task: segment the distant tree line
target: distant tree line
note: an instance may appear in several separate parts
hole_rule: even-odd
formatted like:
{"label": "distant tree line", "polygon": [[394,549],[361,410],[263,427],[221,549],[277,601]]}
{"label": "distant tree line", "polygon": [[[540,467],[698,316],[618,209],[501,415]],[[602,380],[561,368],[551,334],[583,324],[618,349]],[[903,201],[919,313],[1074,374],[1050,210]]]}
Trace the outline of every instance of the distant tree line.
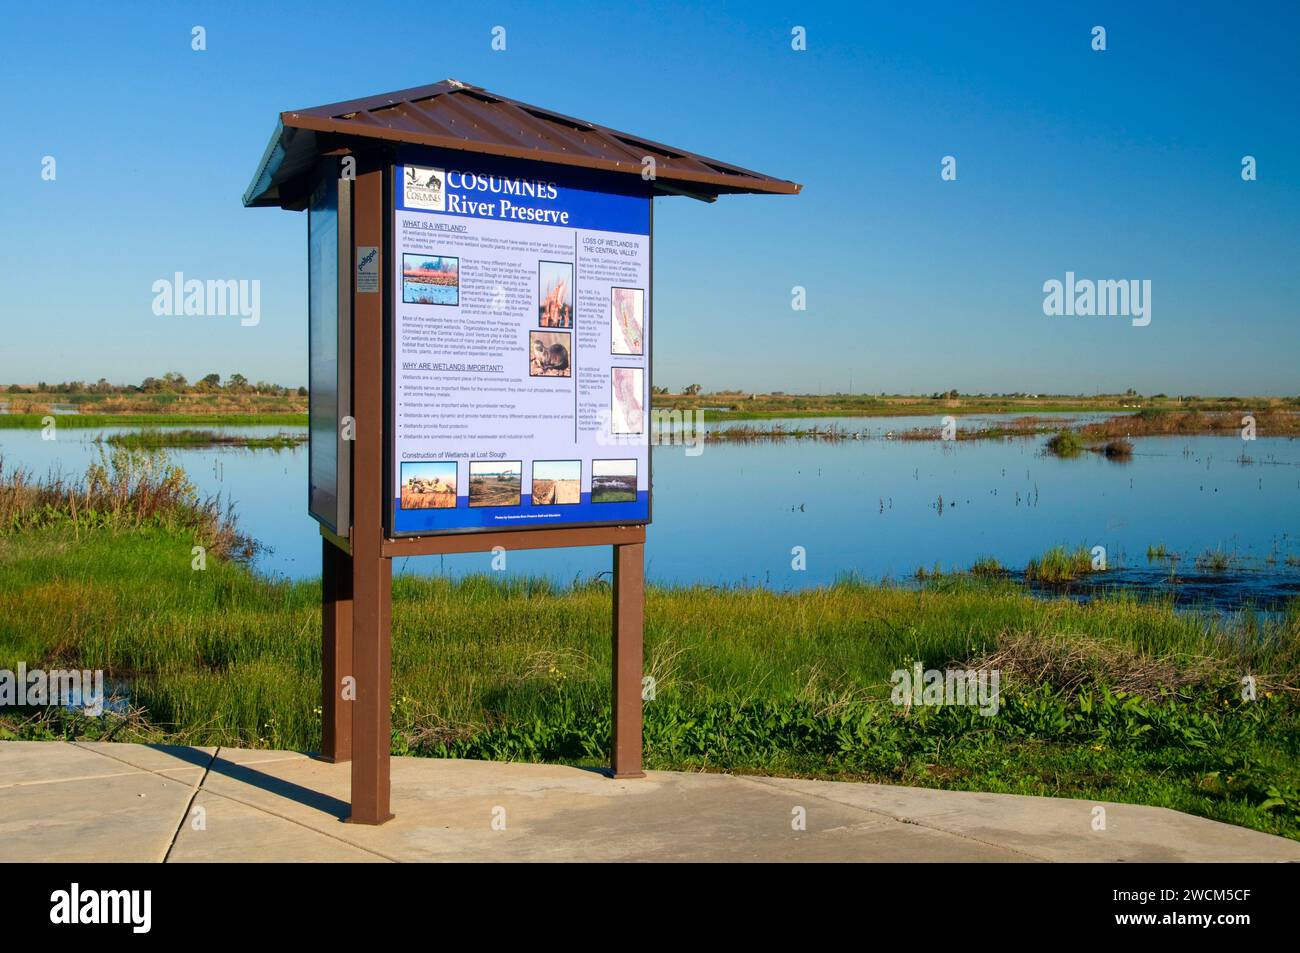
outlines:
{"label": "distant tree line", "polygon": [[180,372],[169,372],[160,377],[147,377],[139,384],[115,385],[102,378],[94,383],[79,381],[69,381],[53,384],[42,381],[33,386],[11,385],[7,388],[10,394],[35,393],[79,394],[152,394],[161,393],[184,394],[253,394],[271,396],[308,396],[307,388],[302,386],[296,388],[262,381],[251,384],[243,374],[233,373],[224,380],[216,373],[209,374],[192,383]]}

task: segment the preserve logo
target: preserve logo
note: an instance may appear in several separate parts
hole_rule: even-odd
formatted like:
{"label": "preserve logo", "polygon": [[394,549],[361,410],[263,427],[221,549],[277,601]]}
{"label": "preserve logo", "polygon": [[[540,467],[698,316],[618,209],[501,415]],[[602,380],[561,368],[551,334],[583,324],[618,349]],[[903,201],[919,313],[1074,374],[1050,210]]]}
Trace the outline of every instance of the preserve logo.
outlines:
{"label": "preserve logo", "polygon": [[410,208],[434,211],[445,211],[445,174],[443,170],[413,166],[406,166],[404,172],[404,204]]}

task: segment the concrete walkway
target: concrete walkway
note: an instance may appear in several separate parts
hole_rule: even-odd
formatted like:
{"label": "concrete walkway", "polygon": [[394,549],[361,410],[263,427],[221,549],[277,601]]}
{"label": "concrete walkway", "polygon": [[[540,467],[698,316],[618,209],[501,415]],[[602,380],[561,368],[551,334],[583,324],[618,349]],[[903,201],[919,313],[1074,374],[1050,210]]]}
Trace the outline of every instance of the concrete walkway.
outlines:
{"label": "concrete walkway", "polygon": [[[340,823],[348,815],[349,765],[330,765],[294,752],[91,743],[0,742],[0,861],[675,861],[1300,861],[1300,843],[1158,808],[1104,803],[1106,830],[1093,830],[1095,802],[847,783],[652,771],[644,780],[614,781],[594,771],[558,766],[405,758],[392,760],[392,804],[396,819],[378,828]],[[806,819],[805,830],[793,829],[800,815]]]}

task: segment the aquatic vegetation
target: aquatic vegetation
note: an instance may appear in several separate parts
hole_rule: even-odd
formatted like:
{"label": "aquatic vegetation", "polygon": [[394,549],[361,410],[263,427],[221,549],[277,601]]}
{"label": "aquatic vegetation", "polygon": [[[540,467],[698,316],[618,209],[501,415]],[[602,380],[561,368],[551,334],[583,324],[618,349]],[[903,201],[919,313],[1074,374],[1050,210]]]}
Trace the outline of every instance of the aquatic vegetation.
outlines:
{"label": "aquatic vegetation", "polygon": [[252,436],[241,434],[229,434],[211,430],[146,428],[138,431],[126,431],[98,438],[99,442],[119,447],[141,449],[164,449],[222,447],[282,450],[296,447],[306,442],[308,438],[307,432],[292,433],[284,432],[268,436]]}
{"label": "aquatic vegetation", "polygon": [[1088,550],[1081,547],[1072,551],[1059,546],[1049,550],[1038,559],[1030,560],[1025,569],[1025,579],[1053,585],[1071,582],[1094,571],[1092,557]]}
{"label": "aquatic vegetation", "polygon": [[970,571],[972,575],[983,577],[998,577],[1008,575],[1009,571],[997,559],[990,557],[985,557],[978,560],[971,566]]}
{"label": "aquatic vegetation", "polygon": [[1083,443],[1077,433],[1071,430],[1063,429],[1049,439],[1046,444],[1046,452],[1059,457],[1068,458],[1078,456],[1084,449]]}
{"label": "aquatic vegetation", "polygon": [[1229,435],[1240,432],[1246,415],[1253,417],[1256,430],[1259,435],[1288,436],[1300,435],[1300,415],[1292,411],[1269,405],[1252,412],[1249,405],[1238,402],[1240,409],[1228,410],[1195,409],[1191,410],[1157,409],[1144,409],[1134,414],[1116,416],[1104,421],[1088,424],[1080,429],[1084,440],[1096,440],[1114,437],[1182,435]]}
{"label": "aquatic vegetation", "polygon": [[[1300,711],[1292,697],[1300,670],[1300,605],[1277,618],[1176,612],[1170,603],[1117,593],[1078,603],[1065,598],[1038,599],[1013,579],[992,577],[993,560],[981,560],[967,573],[948,573],[911,588],[847,579],[827,587],[787,592],[741,587],[646,587],[645,669],[658,691],[645,708],[646,765],[652,768],[773,773],[1148,803],[1300,838],[1300,820],[1291,809],[1300,776],[1294,752],[1300,733]],[[100,495],[125,494],[117,520],[72,519],[68,494],[45,489],[55,516],[19,520],[21,532],[0,531],[0,668],[22,660],[71,659],[130,682],[131,712],[92,720],[57,709],[0,711],[0,737],[79,738],[312,749],[319,745],[320,582],[266,578],[219,556],[195,573],[189,558],[194,535],[180,520],[150,521],[153,496],[119,467],[97,478]],[[608,755],[609,584],[603,579],[564,585],[536,579],[402,577],[393,580],[394,753],[600,764]],[[985,718],[966,706],[902,709],[888,700],[890,673],[914,660],[932,668],[997,666],[1004,674],[1000,712]],[[13,503],[14,479],[0,480],[0,513],[40,514],[38,502]],[[1239,673],[1256,674],[1260,700],[1247,703],[1240,698]],[[1063,551],[1040,562],[1081,561]]]}
{"label": "aquatic vegetation", "polygon": [[1196,558],[1195,565],[1198,570],[1212,574],[1221,574],[1227,572],[1235,560],[1234,556],[1220,549],[1206,551]]}
{"label": "aquatic vegetation", "polygon": [[109,452],[101,444],[99,460],[89,466],[83,478],[74,481],[55,474],[39,482],[24,470],[7,470],[0,456],[0,539],[46,529],[67,530],[77,542],[85,535],[103,530],[124,531],[153,527],[186,535],[212,556],[250,557],[255,549],[253,541],[237,532],[232,509],[222,510],[216,498],[201,499],[183,470],[170,464],[161,451],[118,447]]}

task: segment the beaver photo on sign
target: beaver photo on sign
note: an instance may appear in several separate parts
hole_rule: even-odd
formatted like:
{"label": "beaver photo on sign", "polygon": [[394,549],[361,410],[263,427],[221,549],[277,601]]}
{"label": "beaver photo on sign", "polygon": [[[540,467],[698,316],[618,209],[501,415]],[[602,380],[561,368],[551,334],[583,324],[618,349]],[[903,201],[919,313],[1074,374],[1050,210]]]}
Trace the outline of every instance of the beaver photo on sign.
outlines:
{"label": "beaver photo on sign", "polygon": [[570,347],[571,333],[565,332],[532,331],[530,335],[529,364],[529,375],[533,377],[570,377],[572,372],[570,356]]}
{"label": "beaver photo on sign", "polygon": [[539,341],[537,346],[539,364],[544,372],[565,372],[568,368],[568,354],[563,344],[556,343],[552,344],[547,348]]}

